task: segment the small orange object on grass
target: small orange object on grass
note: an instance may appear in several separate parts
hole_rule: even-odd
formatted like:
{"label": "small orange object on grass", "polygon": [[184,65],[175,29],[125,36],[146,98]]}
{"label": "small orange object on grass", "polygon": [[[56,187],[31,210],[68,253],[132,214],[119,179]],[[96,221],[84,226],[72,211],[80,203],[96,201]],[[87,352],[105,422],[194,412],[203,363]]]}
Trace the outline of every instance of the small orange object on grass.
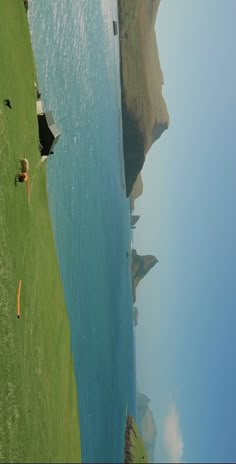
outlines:
{"label": "small orange object on grass", "polygon": [[29,201],[30,193],[30,186],[29,181],[29,177],[28,175],[26,182],[25,180],[26,183],[27,195]]}
{"label": "small orange object on grass", "polygon": [[18,288],[17,301],[17,317],[20,318],[20,297],[21,293],[22,279],[21,281],[20,279]]}

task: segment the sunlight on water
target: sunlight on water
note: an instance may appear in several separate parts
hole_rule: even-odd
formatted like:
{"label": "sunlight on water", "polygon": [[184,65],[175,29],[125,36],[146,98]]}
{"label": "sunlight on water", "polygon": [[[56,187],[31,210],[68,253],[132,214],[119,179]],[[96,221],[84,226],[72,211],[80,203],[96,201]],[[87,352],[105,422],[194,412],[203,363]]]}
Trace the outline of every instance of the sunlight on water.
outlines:
{"label": "sunlight on water", "polygon": [[129,201],[125,198],[119,65],[119,43],[113,32],[112,20],[117,18],[117,4],[108,0],[98,2],[83,0],[64,0],[59,3],[32,0],[29,15],[40,86],[45,107],[52,110],[62,134],[53,155],[48,161],[48,185],[50,208],[71,328],[71,340],[78,390],[83,462],[122,462],[123,452],[126,405],[135,416],[135,363],[134,354],[132,286],[126,252],[130,247],[129,216]]}

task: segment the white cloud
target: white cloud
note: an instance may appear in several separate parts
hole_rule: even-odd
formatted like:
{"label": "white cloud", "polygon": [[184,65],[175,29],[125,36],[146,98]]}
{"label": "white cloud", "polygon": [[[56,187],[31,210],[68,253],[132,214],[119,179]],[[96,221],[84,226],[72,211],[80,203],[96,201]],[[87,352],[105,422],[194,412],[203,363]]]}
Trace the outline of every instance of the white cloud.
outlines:
{"label": "white cloud", "polygon": [[172,403],[169,408],[169,409],[164,425],[164,442],[167,454],[170,462],[173,463],[178,463],[182,462],[183,453],[184,447],[180,426],[178,412],[175,403]]}

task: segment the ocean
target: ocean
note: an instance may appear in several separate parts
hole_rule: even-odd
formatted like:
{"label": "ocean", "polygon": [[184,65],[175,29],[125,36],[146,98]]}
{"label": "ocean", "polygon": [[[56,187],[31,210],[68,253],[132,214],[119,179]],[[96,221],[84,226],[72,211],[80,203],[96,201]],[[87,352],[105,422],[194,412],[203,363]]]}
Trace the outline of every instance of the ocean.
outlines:
{"label": "ocean", "polygon": [[127,253],[130,249],[130,221],[129,202],[125,194],[122,130],[119,58],[119,36],[114,36],[112,20],[118,17],[117,2],[112,0],[31,0],[28,13],[40,89],[45,110],[52,110],[61,135],[53,155],[47,160],[47,177],[49,204],[71,330],[71,343],[77,386],[83,462],[124,462],[124,437],[126,406],[132,415],[136,416],[136,384],[133,318],[132,284]]}

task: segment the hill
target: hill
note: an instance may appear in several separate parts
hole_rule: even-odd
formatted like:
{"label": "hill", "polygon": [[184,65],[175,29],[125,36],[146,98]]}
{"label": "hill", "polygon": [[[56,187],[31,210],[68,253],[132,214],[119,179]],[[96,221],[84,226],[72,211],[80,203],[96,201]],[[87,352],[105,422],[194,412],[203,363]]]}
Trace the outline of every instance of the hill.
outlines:
{"label": "hill", "polygon": [[157,430],[154,418],[152,412],[150,408],[150,399],[145,395],[141,393],[137,393],[137,422],[140,432],[142,438],[148,455],[148,462],[155,462],[154,453],[155,455],[155,447],[157,434]]}
{"label": "hill", "polygon": [[126,428],[125,433],[125,441],[124,460],[125,464],[134,464],[141,463],[143,464],[148,463],[148,458],[144,443],[134,419],[132,416],[127,416]]}
{"label": "hill", "polygon": [[122,85],[122,102],[123,136],[126,182],[126,193],[129,197],[136,179],[143,166],[146,154],[152,145],[169,126],[169,117],[165,101],[162,95],[163,75],[160,64],[155,32],[155,22],[160,0],[118,0],[120,28],[121,79]]}
{"label": "hill", "polygon": [[133,280],[135,289],[137,287],[139,283],[151,269],[158,261],[158,260],[155,256],[151,255],[141,255],[137,254],[136,250],[134,248],[132,251],[132,260]]}

